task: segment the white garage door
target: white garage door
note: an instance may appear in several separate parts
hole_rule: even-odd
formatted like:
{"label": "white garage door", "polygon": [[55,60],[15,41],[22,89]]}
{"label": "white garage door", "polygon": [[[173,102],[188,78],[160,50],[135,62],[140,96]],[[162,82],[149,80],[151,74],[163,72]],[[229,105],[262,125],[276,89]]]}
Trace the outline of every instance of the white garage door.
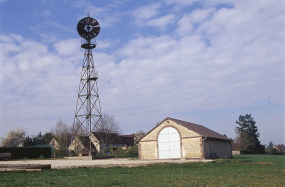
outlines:
{"label": "white garage door", "polygon": [[159,159],[179,158],[181,158],[180,153],[180,139],[179,134],[177,130],[171,127],[166,127],[159,133],[158,140]]}

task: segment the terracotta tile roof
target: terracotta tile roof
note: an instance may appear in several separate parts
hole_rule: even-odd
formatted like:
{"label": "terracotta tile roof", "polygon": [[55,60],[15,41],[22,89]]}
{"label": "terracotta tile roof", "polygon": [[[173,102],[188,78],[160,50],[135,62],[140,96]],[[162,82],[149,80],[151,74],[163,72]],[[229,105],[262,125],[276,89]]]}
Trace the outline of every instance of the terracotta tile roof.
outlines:
{"label": "terracotta tile roof", "polygon": [[162,121],[164,122],[166,120],[170,120],[180,125],[181,125],[186,128],[195,132],[204,137],[206,137],[218,139],[227,140],[231,141],[232,139],[226,137],[216,132],[201,125],[196,124],[180,120],[168,117],[164,120]]}

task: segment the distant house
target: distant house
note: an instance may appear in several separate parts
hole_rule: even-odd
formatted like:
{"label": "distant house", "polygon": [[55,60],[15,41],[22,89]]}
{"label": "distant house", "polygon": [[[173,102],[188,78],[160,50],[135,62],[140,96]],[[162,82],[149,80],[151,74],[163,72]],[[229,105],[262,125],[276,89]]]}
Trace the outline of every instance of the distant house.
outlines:
{"label": "distant house", "polygon": [[23,142],[19,144],[18,147],[23,147],[24,146],[24,142]]}
{"label": "distant house", "polygon": [[92,132],[91,136],[90,137],[86,136],[75,137],[69,147],[69,151],[74,152],[81,154],[83,153],[87,153],[89,148],[90,148],[90,140],[91,142],[91,148],[92,152],[103,153],[105,153],[106,148],[106,144],[103,142],[109,142],[109,151],[111,152],[119,148],[127,149],[130,146],[134,145],[134,135],[119,135],[115,133],[110,133]]}
{"label": "distant house", "polygon": [[58,150],[60,146],[58,142],[55,138],[52,138],[49,144],[50,145],[52,146],[52,156],[55,157],[55,151],[53,150]]}
{"label": "distant house", "polygon": [[201,125],[196,124],[176,119],[170,118],[166,118],[160,123],[152,129],[143,137],[139,141],[139,158],[142,159],[186,159],[197,158],[201,159],[218,158],[227,158],[232,157],[232,151],[231,142],[232,140],[220,134]]}
{"label": "distant house", "polygon": [[50,145],[52,145],[53,149],[59,149],[59,144],[55,138],[52,138],[52,139],[49,144]]}
{"label": "distant house", "polygon": [[[82,153],[88,153],[88,149],[85,149],[88,147],[89,149],[89,141],[90,143],[88,136],[82,136],[80,137],[75,137],[68,148],[68,149],[70,153],[72,152],[77,154],[82,155]],[[92,150],[94,150],[94,146],[95,147],[93,143],[91,144],[92,146]]]}
{"label": "distant house", "polygon": [[239,150],[234,150],[236,151],[232,151],[232,155],[240,155],[242,152]]}

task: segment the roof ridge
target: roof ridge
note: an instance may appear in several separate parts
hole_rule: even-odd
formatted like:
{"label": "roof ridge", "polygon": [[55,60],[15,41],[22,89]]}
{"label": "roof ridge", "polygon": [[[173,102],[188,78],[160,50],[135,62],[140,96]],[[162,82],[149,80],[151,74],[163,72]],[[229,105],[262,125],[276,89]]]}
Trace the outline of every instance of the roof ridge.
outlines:
{"label": "roof ridge", "polygon": [[220,139],[227,140],[233,140],[217,132],[206,127],[202,125],[196,124],[194,123],[181,120],[172,118],[167,118],[170,120],[172,120],[178,124],[185,127],[186,128],[193,131],[198,134],[205,137]]}
{"label": "roof ridge", "polygon": [[204,126],[196,123],[186,121],[173,118],[169,117],[167,118],[179,121],[182,121],[183,122],[192,124],[201,126],[205,127]]}

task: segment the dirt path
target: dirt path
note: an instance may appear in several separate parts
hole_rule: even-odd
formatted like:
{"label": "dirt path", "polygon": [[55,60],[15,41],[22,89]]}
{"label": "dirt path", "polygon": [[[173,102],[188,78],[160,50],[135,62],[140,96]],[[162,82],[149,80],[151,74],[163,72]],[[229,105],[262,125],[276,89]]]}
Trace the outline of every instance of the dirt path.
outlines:
{"label": "dirt path", "polygon": [[75,158],[71,157],[71,158],[60,159],[38,160],[30,160],[8,161],[0,161],[0,165],[3,164],[51,164],[51,168],[54,169],[68,168],[87,167],[111,167],[115,166],[134,167],[141,166],[150,164],[161,163],[177,163],[198,162],[208,162],[213,160],[199,160],[195,159],[191,160],[139,160],[127,159],[123,158],[123,159],[118,158],[112,159],[106,159],[90,160],[89,157],[85,158]]}

